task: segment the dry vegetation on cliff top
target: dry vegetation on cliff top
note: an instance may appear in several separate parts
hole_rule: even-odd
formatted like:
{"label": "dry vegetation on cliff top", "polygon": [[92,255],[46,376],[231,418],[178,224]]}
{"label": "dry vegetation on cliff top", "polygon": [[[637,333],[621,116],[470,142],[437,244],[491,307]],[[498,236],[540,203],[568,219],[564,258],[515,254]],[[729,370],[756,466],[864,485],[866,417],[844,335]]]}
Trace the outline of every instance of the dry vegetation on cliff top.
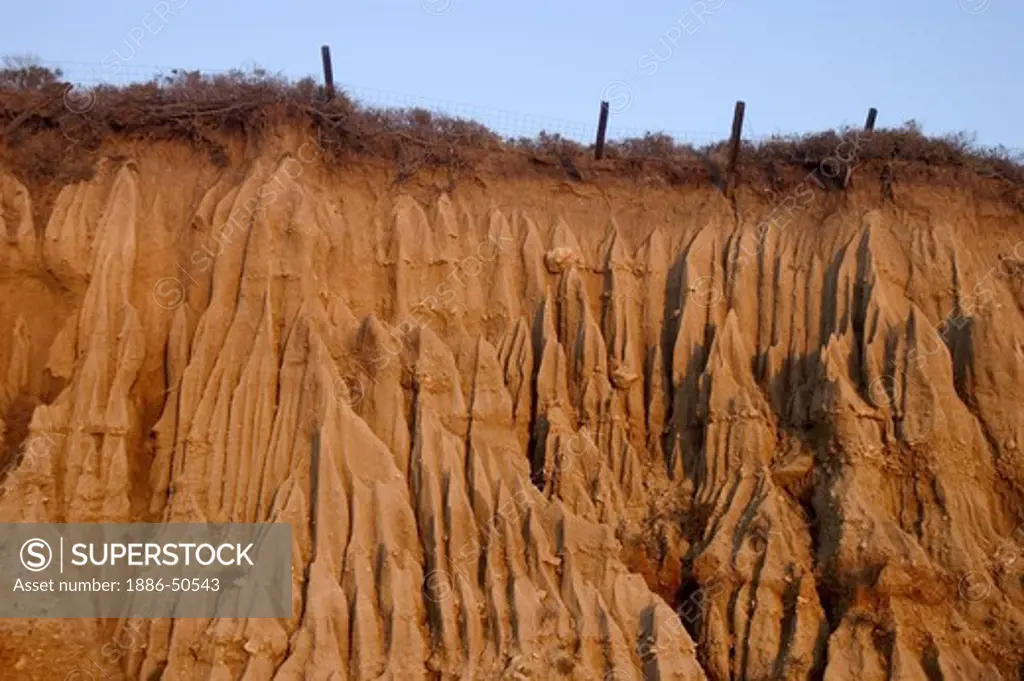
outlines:
{"label": "dry vegetation on cliff top", "polygon": [[[341,91],[329,102],[312,78],[293,81],[258,70],[209,76],[199,72],[175,71],[145,83],[84,89],[63,81],[61,72],[33,64],[8,60],[6,69],[0,69],[0,135],[9,167],[27,181],[88,178],[96,153],[109,138],[182,140],[209,154],[215,164],[229,161],[228,140],[259,141],[267,131],[284,124],[311,128],[334,161],[361,157],[394,162],[399,182],[422,169],[447,171],[453,179],[462,173],[497,167],[504,172],[539,169],[579,181],[606,174],[660,179],[675,185],[711,182],[722,185],[726,141],[697,148],[660,133],[608,143],[604,161],[593,160],[593,148],[543,131],[535,138],[503,138],[478,123],[438,115],[422,109],[379,109],[358,104]],[[788,188],[819,168],[819,179],[838,188],[827,176],[846,173],[821,165],[838,156],[849,158],[849,149],[857,148],[856,164],[876,168],[883,179],[964,179],[966,174],[1001,181],[1016,201],[1024,181],[1024,164],[1004,147],[982,148],[964,133],[937,138],[926,137],[912,120],[898,129],[878,130],[870,134],[848,129],[744,143],[738,170],[739,183],[762,183],[774,190]]]}

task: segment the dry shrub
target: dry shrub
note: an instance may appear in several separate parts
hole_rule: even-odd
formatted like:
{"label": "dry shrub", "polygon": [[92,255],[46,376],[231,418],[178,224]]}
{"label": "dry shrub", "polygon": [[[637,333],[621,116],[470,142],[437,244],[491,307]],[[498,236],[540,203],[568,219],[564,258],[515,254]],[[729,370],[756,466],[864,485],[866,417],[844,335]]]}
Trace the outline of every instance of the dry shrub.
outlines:
{"label": "dry shrub", "polygon": [[0,89],[33,90],[39,90],[51,85],[59,84],[63,75],[61,69],[49,69],[42,65],[38,58],[32,55],[9,55],[2,58],[3,68],[0,68]]}
{"label": "dry shrub", "polygon": [[587,147],[573,140],[564,137],[557,133],[549,133],[545,131],[541,131],[536,138],[520,138],[509,141],[511,147],[536,157],[551,157],[556,158],[581,156],[592,150],[592,147]]}
{"label": "dry shrub", "polygon": [[606,154],[611,158],[629,158],[692,161],[697,160],[704,155],[696,150],[692,145],[679,143],[669,135],[662,133],[647,132],[642,138],[630,138],[609,143],[606,148]]}
{"label": "dry shrub", "polygon": [[747,146],[742,156],[745,167],[755,166],[763,169],[780,163],[805,168],[816,168],[829,159],[847,159],[852,154],[856,165],[880,162],[941,168],[965,168],[984,178],[1000,178],[1016,184],[1024,183],[1024,160],[1004,147],[984,147],[977,145],[974,137],[965,133],[950,134],[939,137],[929,137],[923,134],[918,124],[912,119],[898,128],[877,130],[870,133],[849,128],[799,136],[773,137],[759,144]]}
{"label": "dry shrub", "polygon": [[[82,89],[69,85],[58,70],[49,70],[30,58],[6,59],[0,73],[0,134],[8,165],[27,178],[44,179],[78,174],[109,137],[183,140],[208,153],[214,162],[227,163],[224,140],[239,135],[257,143],[275,125],[290,124],[308,127],[334,162],[356,155],[394,161],[401,180],[423,169],[446,169],[451,175],[471,170],[476,163],[496,159],[509,168],[502,155],[560,166],[567,174],[580,180],[593,169],[602,173],[617,172],[645,178],[654,173],[675,184],[713,181],[721,186],[726,153],[724,141],[697,149],[658,132],[606,144],[606,160],[594,165],[592,148],[555,134],[540,133],[537,137],[505,140],[478,123],[445,116],[422,109],[379,109],[360,105],[340,90],[329,102],[313,79],[293,81],[261,69],[213,75],[176,70],[143,83]],[[1023,163],[1003,148],[978,148],[966,134],[929,139],[912,122],[901,128],[870,133],[843,130],[743,144],[738,177],[749,182],[767,178],[774,189],[794,182],[793,178],[833,156],[842,141],[858,140],[858,163],[900,162],[912,167],[951,167],[1018,184],[1024,183]]]}

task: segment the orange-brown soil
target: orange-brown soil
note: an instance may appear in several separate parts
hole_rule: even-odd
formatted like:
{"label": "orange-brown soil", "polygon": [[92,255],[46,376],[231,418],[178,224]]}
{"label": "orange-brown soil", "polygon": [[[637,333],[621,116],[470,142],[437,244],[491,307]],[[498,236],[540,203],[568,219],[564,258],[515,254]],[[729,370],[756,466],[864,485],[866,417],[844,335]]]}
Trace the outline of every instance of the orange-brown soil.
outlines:
{"label": "orange-brown soil", "polygon": [[219,163],[184,142],[110,133],[89,148],[85,174],[33,173],[21,147],[0,152],[0,453],[4,469],[0,521],[274,521],[294,524],[293,616],[287,620],[7,620],[0,623],[0,668],[5,679],[596,679],[1013,681],[1024,676],[1024,217],[1020,184],[957,167],[896,158],[844,166],[842,181],[741,181],[730,198],[708,181],[679,182],[615,160],[570,170],[525,160],[515,173],[499,159],[454,173],[428,164],[403,174],[371,156],[326,154],[301,126],[283,126],[256,143],[227,140]]}

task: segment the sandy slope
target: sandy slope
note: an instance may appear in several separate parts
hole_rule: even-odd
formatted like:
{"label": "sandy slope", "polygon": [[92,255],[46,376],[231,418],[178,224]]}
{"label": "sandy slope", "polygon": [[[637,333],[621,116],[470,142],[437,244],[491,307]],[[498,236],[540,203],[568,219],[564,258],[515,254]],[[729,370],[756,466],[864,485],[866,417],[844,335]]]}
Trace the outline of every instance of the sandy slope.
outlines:
{"label": "sandy slope", "polygon": [[169,143],[135,146],[104,162],[94,180],[63,187],[50,206],[8,173],[0,181],[0,457],[14,468],[5,479],[0,520],[274,520],[294,523],[294,609],[291,621],[5,621],[0,624],[2,678],[57,679],[670,679],[979,680],[1024,678],[1024,456],[1024,216],[977,181],[954,186],[897,183],[889,201],[866,169],[848,192],[799,190],[789,198],[742,187],[732,203],[717,191],[484,177],[446,193],[425,184],[395,186],[380,167],[322,168],[310,143],[287,135],[253,161],[221,170]]}

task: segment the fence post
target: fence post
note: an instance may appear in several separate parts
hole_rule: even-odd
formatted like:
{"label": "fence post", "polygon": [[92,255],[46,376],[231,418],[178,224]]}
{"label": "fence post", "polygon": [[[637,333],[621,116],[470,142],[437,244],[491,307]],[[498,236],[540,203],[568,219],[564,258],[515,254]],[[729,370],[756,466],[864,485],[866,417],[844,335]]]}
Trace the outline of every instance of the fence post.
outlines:
{"label": "fence post", "polygon": [[609,102],[603,100],[601,103],[595,151],[595,158],[598,160],[603,159],[609,112]]}
{"label": "fence post", "polygon": [[865,125],[865,130],[871,133],[874,129],[878,112],[875,107],[870,108],[868,113],[867,118]]}
{"label": "fence post", "polygon": [[745,111],[745,102],[741,101],[737,101],[735,107],[731,133],[726,184],[727,194],[731,195],[735,180],[735,176],[739,153],[742,135],[742,129]]}
{"label": "fence post", "polygon": [[323,45],[321,49],[324,76],[325,92],[328,101],[333,99],[335,92],[332,65],[329,46]]}
{"label": "fence post", "polygon": [[[865,132],[873,132],[875,127],[878,112],[876,108],[871,107],[868,112],[864,128]],[[852,174],[857,163],[856,161],[851,165],[847,165],[842,180],[842,185],[843,189],[847,189],[849,187],[852,180]]]}

